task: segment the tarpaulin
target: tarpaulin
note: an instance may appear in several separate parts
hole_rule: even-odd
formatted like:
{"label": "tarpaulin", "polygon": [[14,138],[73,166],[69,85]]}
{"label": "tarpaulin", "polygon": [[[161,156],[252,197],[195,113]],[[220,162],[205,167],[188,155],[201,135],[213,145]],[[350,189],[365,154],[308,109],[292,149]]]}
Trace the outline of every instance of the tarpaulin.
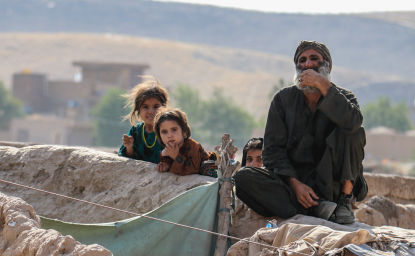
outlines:
{"label": "tarpaulin", "polygon": [[[64,235],[71,235],[76,240],[87,245],[95,243],[105,247],[115,255],[213,255],[213,245],[216,240],[216,236],[208,233],[186,228],[141,217],[136,217],[116,222],[95,224],[85,224],[69,223],[41,217],[43,229],[52,229],[56,230]],[[217,205],[219,184],[217,182],[212,184],[197,187],[185,192],[174,198],[158,208],[144,215],[168,221],[198,228],[210,231],[215,231],[217,223]]]}

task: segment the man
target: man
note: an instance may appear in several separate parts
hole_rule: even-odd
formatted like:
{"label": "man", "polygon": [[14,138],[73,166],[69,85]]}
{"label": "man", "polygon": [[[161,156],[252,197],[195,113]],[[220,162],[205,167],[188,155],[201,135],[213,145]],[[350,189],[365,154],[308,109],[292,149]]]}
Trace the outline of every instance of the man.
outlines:
{"label": "man", "polygon": [[252,209],[259,214],[265,216],[276,216],[287,218],[297,214],[304,214],[326,219],[343,224],[353,223],[355,219],[351,204],[352,199],[363,200],[367,193],[367,186],[362,174],[363,170],[362,161],[364,157],[365,133],[362,126],[363,117],[355,96],[349,91],[330,82],[330,74],[332,67],[332,60],[329,50],[324,44],[314,41],[300,41],[294,56],[294,61],[296,68],[296,73],[294,77],[294,85],[279,90],[274,97],[270,107],[264,137],[264,144],[262,154],[263,163],[266,169],[251,167],[243,167],[234,176],[237,196]]}

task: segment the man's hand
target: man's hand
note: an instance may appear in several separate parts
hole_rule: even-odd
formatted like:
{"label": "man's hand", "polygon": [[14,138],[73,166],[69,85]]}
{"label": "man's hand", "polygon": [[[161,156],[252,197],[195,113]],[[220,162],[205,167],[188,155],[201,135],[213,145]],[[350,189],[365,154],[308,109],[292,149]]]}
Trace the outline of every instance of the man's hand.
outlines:
{"label": "man's hand", "polygon": [[170,142],[166,144],[166,148],[162,151],[162,155],[163,155],[163,151],[174,160],[175,160],[179,153],[179,148],[176,143]]}
{"label": "man's hand", "polygon": [[296,179],[292,177],[288,177],[288,183],[295,193],[298,201],[302,205],[306,208],[312,207],[313,206],[317,206],[318,204],[315,200],[319,199],[319,198],[311,188]]}
{"label": "man's hand", "polygon": [[324,76],[312,69],[307,69],[302,72],[299,77],[300,85],[305,85],[318,88],[323,95],[324,96],[325,96],[332,85],[331,84]]}
{"label": "man's hand", "polygon": [[166,172],[170,167],[167,163],[161,162],[157,165],[157,171],[162,172]]}
{"label": "man's hand", "polygon": [[134,138],[131,136],[127,136],[129,135],[124,134],[122,140],[123,145],[128,149],[134,148],[133,147]]}

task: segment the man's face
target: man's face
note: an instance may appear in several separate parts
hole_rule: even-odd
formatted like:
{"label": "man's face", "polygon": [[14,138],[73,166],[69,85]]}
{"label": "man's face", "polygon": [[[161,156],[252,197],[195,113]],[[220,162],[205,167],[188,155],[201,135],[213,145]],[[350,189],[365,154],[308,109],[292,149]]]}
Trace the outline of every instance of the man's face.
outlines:
{"label": "man's face", "polygon": [[323,57],[320,53],[313,49],[309,49],[301,53],[298,59],[297,66],[296,64],[297,69],[304,71],[304,70],[309,69],[314,69],[317,73],[320,66],[321,67],[324,62],[324,58]]}
{"label": "man's face", "polygon": [[320,91],[317,87],[313,87],[299,83],[299,77],[302,72],[308,69],[312,69],[317,72],[324,76],[326,79],[330,81],[330,73],[329,62],[324,60],[323,56],[320,53],[313,49],[309,49],[301,53],[298,59],[296,66],[296,72],[294,76],[294,84],[301,90],[309,94],[315,93]]}

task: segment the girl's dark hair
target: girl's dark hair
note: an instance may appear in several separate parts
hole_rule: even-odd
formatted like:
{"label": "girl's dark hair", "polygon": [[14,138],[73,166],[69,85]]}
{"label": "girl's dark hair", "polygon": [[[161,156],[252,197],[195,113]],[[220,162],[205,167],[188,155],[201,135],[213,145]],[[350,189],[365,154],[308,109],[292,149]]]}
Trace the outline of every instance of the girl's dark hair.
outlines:
{"label": "girl's dark hair", "polygon": [[190,138],[191,136],[191,131],[189,125],[188,126],[187,115],[183,111],[177,108],[162,108],[156,115],[154,121],[154,130],[156,134],[160,144],[164,147],[166,146],[161,139],[160,132],[160,126],[162,122],[167,121],[175,121],[181,128],[185,138]]}
{"label": "girl's dark hair", "polygon": [[131,110],[129,114],[125,116],[123,120],[129,119],[130,123],[134,126],[136,126],[136,123],[141,121],[140,115],[140,108],[144,101],[150,98],[155,98],[159,100],[163,106],[168,106],[169,102],[169,96],[168,92],[161,84],[156,78],[149,76],[142,76],[142,78],[146,80],[132,88],[127,94],[123,95],[127,100],[126,108],[130,108]]}
{"label": "girl's dark hair", "polygon": [[243,149],[243,156],[242,160],[241,167],[246,166],[246,159],[248,150],[253,149],[258,149],[262,150],[263,146],[263,138],[259,138],[261,137],[257,138],[253,138],[249,140],[246,144]]}

